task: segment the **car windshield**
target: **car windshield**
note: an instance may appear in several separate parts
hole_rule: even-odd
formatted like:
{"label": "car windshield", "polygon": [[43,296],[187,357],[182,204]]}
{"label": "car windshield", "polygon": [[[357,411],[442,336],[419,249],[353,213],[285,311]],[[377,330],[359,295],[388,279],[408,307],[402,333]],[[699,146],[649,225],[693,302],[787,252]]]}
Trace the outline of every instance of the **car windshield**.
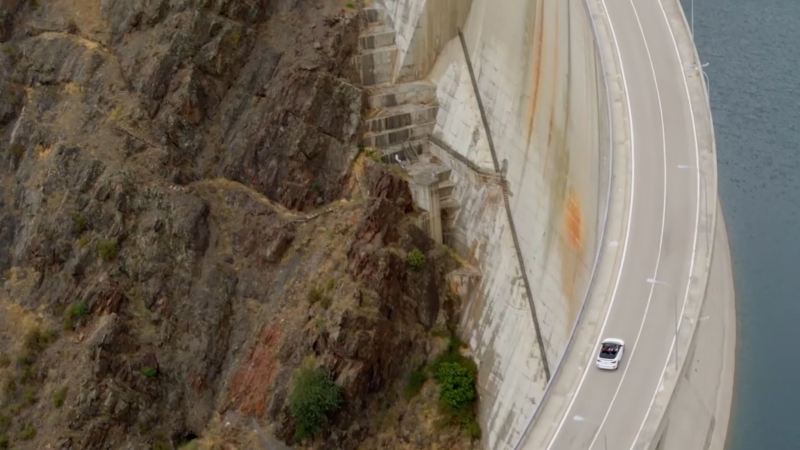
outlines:
{"label": "car windshield", "polygon": [[614,359],[619,351],[619,345],[615,344],[603,344],[600,353],[600,357],[604,359]]}

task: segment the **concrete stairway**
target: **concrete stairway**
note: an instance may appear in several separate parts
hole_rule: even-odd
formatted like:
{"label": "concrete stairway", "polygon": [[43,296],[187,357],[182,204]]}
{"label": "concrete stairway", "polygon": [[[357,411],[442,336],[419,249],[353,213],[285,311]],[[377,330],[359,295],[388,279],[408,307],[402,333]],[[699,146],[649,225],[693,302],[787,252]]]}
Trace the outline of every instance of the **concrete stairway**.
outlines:
{"label": "concrete stairway", "polygon": [[422,219],[432,238],[441,243],[446,230],[442,229],[442,216],[446,215],[451,222],[459,208],[452,194],[455,185],[450,179],[450,170],[428,152],[428,139],[434,128],[438,109],[435,85],[423,80],[394,84],[393,79],[397,58],[396,34],[390,20],[380,6],[368,6],[362,9],[361,18],[362,33],[359,37],[360,53],[354,57],[354,64],[367,92],[364,131],[361,140],[361,146],[380,151],[383,162],[402,165],[409,174],[411,187],[418,207],[426,211],[426,216]]}

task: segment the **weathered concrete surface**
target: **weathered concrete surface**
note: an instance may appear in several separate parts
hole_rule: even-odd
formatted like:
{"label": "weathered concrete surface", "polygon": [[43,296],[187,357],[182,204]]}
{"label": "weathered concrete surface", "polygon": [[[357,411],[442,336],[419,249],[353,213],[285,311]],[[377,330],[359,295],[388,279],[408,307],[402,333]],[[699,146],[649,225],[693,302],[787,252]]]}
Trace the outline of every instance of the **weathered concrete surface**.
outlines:
{"label": "weathered concrete surface", "polygon": [[394,24],[398,54],[394,70],[395,82],[421,79],[428,74],[442,49],[457,33],[458,28],[462,27],[472,4],[472,0],[379,0]]}
{"label": "weathered concrete surface", "polygon": [[[547,360],[554,366],[560,359],[585,296],[594,261],[601,216],[608,192],[606,107],[591,30],[582,1],[511,0],[501,8],[487,0],[474,0],[463,30],[499,159],[506,173],[512,213],[543,334]],[[449,243],[469,255],[481,272],[481,284],[464,316],[462,329],[480,365],[481,416],[487,448],[513,448],[541,397],[546,383],[536,342],[536,336],[499,190],[462,171],[456,196],[460,204]],[[454,39],[444,47],[428,78],[436,84],[440,108],[433,136],[480,167],[492,170],[490,151],[460,43]]]}
{"label": "weathered concrete surface", "polygon": [[[608,257],[598,266],[599,278],[605,278],[618,267],[615,234],[624,228],[628,162],[624,157],[613,160],[614,182],[610,173],[611,146],[626,147],[626,108],[614,95],[618,79],[603,75],[598,56],[608,49],[597,48],[584,0],[509,0],[500,7],[488,0],[473,0],[463,28],[496,151],[505,175],[526,272],[521,273],[502,203],[502,190],[496,179],[486,174],[493,171],[492,156],[462,49],[457,39],[428,46],[418,44],[432,35],[418,24],[431,22],[431,0],[383,0],[398,31],[396,77],[427,73],[433,52],[440,52],[427,77],[436,84],[439,110],[433,136],[441,145],[431,145],[431,152],[453,169],[454,194],[461,208],[448,220],[446,241],[470,259],[481,273],[481,281],[465,311],[461,328],[480,365],[481,420],[486,448],[512,448],[518,443],[530,418],[540,402],[547,382],[541,369],[543,357],[554,367],[559,366],[581,310],[589,330],[606,308],[603,302],[594,302],[582,310],[595,265],[610,198],[618,199],[610,205],[607,246]],[[672,390],[655,398],[654,412],[648,416],[641,435],[655,443],[664,430],[662,418]],[[697,298],[683,314],[679,351],[690,346],[702,300]],[[522,283],[523,275],[530,281],[547,354],[542,356],[536,347],[536,335]],[[462,21],[463,10],[451,13],[437,37],[455,35],[452,24]],[[703,197],[713,199],[702,207],[714,210],[716,178],[703,185]],[[703,287],[706,274],[693,273],[693,292]],[[713,137],[701,130],[701,146],[713,149]],[[439,2],[435,14],[446,14],[451,2]],[[724,393],[719,394],[719,411],[726,410]],[[596,296],[603,297],[607,289],[600,285]],[[668,370],[664,382],[675,384]],[[703,165],[714,164],[713,157],[702,160]],[[576,353],[582,356],[593,350],[586,348]],[[580,327],[579,335],[593,335]],[[713,230],[713,219],[703,223]],[[709,267],[700,261],[698,271]],[[691,53],[681,57],[690,62]],[[705,250],[712,245],[702,240]]]}
{"label": "weathered concrete surface", "polygon": [[[578,0],[564,2],[517,0],[501,9],[486,1],[474,1],[464,32],[501,165],[505,167],[513,212],[540,319],[546,328],[544,338],[548,361],[558,360],[584,296],[595,252],[600,202],[607,191],[601,187],[600,160],[601,148],[606,142],[600,116],[606,113],[601,98],[593,40],[582,3]],[[485,164],[489,159],[483,132],[461,50],[458,45],[452,44],[445,49],[431,75],[439,88],[440,113],[434,135],[474,161]]]}

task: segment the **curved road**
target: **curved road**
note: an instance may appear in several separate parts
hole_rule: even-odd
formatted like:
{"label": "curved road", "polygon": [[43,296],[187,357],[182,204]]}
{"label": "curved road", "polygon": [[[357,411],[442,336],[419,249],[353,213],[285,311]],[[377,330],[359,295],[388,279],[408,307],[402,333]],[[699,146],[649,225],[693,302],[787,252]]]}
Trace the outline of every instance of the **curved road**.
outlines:
{"label": "curved road", "polygon": [[586,361],[578,384],[559,422],[540,426],[554,426],[547,449],[630,449],[643,447],[637,440],[665,370],[672,370],[675,329],[688,295],[689,276],[694,265],[699,213],[699,157],[685,68],[681,66],[677,44],[660,0],[604,0],[604,10],[610,23],[630,115],[631,189],[629,220],[622,244],[623,258],[619,272],[613,280],[613,293],[606,317],[602,319],[598,340],[607,337],[622,338],[626,343],[626,354],[618,371],[607,372],[596,369],[593,360]]}

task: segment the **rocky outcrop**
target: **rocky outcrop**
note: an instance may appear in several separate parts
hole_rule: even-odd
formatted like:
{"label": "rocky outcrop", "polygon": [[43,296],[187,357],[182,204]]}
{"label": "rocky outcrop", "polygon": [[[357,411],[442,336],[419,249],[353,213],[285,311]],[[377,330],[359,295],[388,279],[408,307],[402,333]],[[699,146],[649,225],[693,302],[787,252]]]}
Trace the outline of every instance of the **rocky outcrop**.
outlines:
{"label": "rocky outcrop", "polygon": [[[344,407],[332,420],[332,432],[304,444],[320,448],[368,448],[378,435],[386,446],[404,439],[382,419],[387,404],[398,414],[410,407],[400,396],[406,375],[435,355],[442,330],[455,311],[445,276],[457,264],[412,224],[412,201],[404,181],[358,152],[363,96],[349,62],[357,46],[359,20],[347,3],[285,0],[129,0],[21,2],[0,0],[0,274],[0,378],[7,387],[0,395],[0,436],[17,448],[171,448],[197,436],[250,448],[278,438],[294,445],[294,426],[287,404],[294,370],[310,359],[328,371],[344,391]],[[461,439],[457,435],[433,431],[414,446],[424,448]],[[415,247],[427,255],[425,270],[410,270],[405,255]]]}

